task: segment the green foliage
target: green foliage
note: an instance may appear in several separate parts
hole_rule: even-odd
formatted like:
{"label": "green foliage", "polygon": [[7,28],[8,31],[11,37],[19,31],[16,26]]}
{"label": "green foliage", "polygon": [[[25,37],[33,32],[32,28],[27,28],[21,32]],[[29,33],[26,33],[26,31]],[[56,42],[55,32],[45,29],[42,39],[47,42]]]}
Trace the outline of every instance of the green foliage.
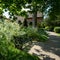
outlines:
{"label": "green foliage", "polygon": [[[27,41],[29,41],[27,42],[35,40],[38,41],[46,41],[47,40],[48,36],[48,35],[45,31],[44,29],[36,28],[30,27],[24,28],[24,27],[21,29],[22,35],[19,36],[23,39],[24,39],[23,42]],[[46,38],[46,39],[44,38],[45,36]],[[26,41],[24,41],[24,40],[25,40]]]}
{"label": "green foliage", "polygon": [[53,31],[54,27],[55,27],[58,26],[56,27],[60,26],[60,20],[56,19],[58,20],[53,20],[45,19],[41,24],[41,26],[47,30],[52,31]]}
{"label": "green foliage", "polygon": [[16,49],[14,44],[13,41],[13,36],[18,36],[22,33],[19,33],[20,29],[19,25],[16,23],[15,22],[13,23],[7,20],[6,20],[3,22],[0,21],[0,60],[39,60],[39,58],[37,57],[35,57],[27,53],[20,50]]}
{"label": "green foliage", "polygon": [[[17,49],[18,47],[15,46],[18,45],[19,45],[19,47],[20,49],[20,46],[23,47],[25,43],[27,43],[34,40],[35,41],[40,41],[38,42],[42,41],[43,41],[43,42],[47,40],[48,36],[44,30],[42,29],[35,28],[29,27],[26,28],[24,27],[19,26],[16,22],[11,22],[8,20],[7,20],[2,21],[4,22],[0,21],[0,59],[3,60],[3,59],[6,60],[39,60],[39,58],[31,55],[27,53],[22,51],[19,49]],[[14,38],[15,38],[15,39],[14,40]],[[16,42],[17,42],[18,43],[16,43]]]}
{"label": "green foliage", "polygon": [[41,23],[41,27],[44,28],[45,28],[45,22],[43,20]]}
{"label": "green foliage", "polygon": [[[51,0],[47,1],[49,0],[44,0],[45,4],[44,3],[45,7],[44,5],[43,8],[44,13],[50,16],[50,19],[54,19],[58,16],[56,15],[60,15],[60,6],[59,8],[60,4],[60,0]],[[47,9],[48,9],[48,10],[47,11]]]}
{"label": "green foliage", "polygon": [[23,50],[23,46],[25,46],[25,44],[31,42],[32,43],[34,41],[44,42],[48,40],[48,35],[44,29],[37,28],[29,27],[21,27],[20,31],[20,35],[18,36],[14,36],[14,38],[15,44],[17,48]]}
{"label": "green foliage", "polygon": [[10,10],[9,11],[15,15],[19,15],[23,16],[28,17],[27,12],[26,11],[22,11],[22,8],[25,8],[30,9],[30,12],[31,10],[34,16],[33,18],[35,25],[34,23],[35,28],[37,24],[37,18],[36,20],[37,16],[37,11],[41,11],[43,0],[39,1],[41,0],[30,0],[32,1],[26,0],[17,0],[19,1],[15,0],[8,0],[10,1],[6,0],[1,1],[3,0],[0,1],[1,3],[1,4],[5,5],[3,7],[2,5],[0,6],[4,9]]}
{"label": "green foliage", "polygon": [[37,22],[37,27],[40,28],[42,28],[41,23],[40,21],[38,24]]}
{"label": "green foliage", "polygon": [[54,30],[54,32],[59,33],[60,33],[60,27],[55,27]]}
{"label": "green foliage", "polygon": [[54,23],[55,26],[60,26],[60,17],[59,20],[55,20]]}
{"label": "green foliage", "polygon": [[[32,12],[35,12],[35,10],[44,12],[45,14],[49,14],[50,17],[55,17],[55,16],[57,17],[57,15],[60,15],[60,0],[54,0],[54,1],[53,0],[0,0],[0,7],[4,9],[8,8],[8,9],[11,13],[14,13],[14,16],[15,14],[20,15],[21,10],[23,6],[23,8],[28,8],[31,9]],[[29,5],[27,5],[27,7],[26,7],[26,4],[29,4]],[[22,15],[26,13],[23,13]],[[49,9],[47,10],[47,9]],[[36,7],[37,7],[37,8]],[[36,8],[36,9],[35,9]]]}
{"label": "green foliage", "polygon": [[[46,41],[48,36],[48,34],[42,29],[38,28],[34,28],[28,27],[26,30],[27,35],[29,38],[30,39],[33,41],[33,40],[40,41]],[[45,39],[44,39],[45,36],[47,38]],[[43,37],[43,36],[44,36],[44,37]]]}
{"label": "green foliage", "polygon": [[[21,15],[27,17],[27,14],[26,14],[27,13],[26,11],[22,11],[22,8],[27,8],[30,9],[31,12],[33,13],[34,17],[33,18],[35,25],[37,25],[37,19],[36,18],[37,17],[37,11],[39,11],[42,12],[43,14],[50,16],[50,19],[53,19],[53,20],[57,18],[57,16],[59,16],[60,15],[60,0],[55,0],[53,1],[53,0],[31,0],[30,2],[29,0],[0,0],[0,6],[1,8],[0,8],[1,12],[3,9],[6,9],[9,10],[11,13],[13,13],[14,15]],[[1,9],[2,9],[2,10]]]}
{"label": "green foliage", "polygon": [[3,10],[0,6],[0,16],[3,12]]}
{"label": "green foliage", "polygon": [[49,31],[53,31],[53,26],[47,26],[46,25],[45,30]]}

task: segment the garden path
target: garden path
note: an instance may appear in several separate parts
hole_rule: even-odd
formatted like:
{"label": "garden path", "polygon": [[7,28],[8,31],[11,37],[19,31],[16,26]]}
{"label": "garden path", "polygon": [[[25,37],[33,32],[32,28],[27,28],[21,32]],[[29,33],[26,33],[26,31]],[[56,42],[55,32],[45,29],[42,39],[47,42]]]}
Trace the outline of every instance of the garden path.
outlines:
{"label": "garden path", "polygon": [[37,42],[33,43],[33,46],[32,47],[29,51],[30,54],[36,55],[42,60],[60,60],[60,38],[57,33],[51,32],[47,32],[49,35],[49,40],[46,42],[45,43],[41,42]]}

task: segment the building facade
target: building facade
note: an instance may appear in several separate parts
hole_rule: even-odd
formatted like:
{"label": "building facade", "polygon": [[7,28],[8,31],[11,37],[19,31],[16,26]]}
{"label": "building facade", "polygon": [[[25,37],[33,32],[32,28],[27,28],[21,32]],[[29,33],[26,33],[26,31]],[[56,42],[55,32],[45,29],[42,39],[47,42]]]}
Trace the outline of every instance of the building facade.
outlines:
{"label": "building facade", "polygon": [[[42,13],[41,12],[37,12],[37,23],[41,22],[43,20]],[[33,16],[32,18],[33,14],[29,13],[28,14],[27,22],[29,26],[30,23],[33,23]],[[25,18],[25,17],[20,16],[16,16],[17,18],[17,22],[20,21],[23,23],[23,22]]]}

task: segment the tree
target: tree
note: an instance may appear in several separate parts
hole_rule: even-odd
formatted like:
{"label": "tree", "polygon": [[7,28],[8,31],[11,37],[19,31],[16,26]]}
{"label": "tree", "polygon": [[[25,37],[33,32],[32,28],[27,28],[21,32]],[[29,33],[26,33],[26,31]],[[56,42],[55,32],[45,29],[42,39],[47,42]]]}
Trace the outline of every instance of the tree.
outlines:
{"label": "tree", "polygon": [[[51,19],[52,16],[50,15],[56,16],[60,15],[60,0],[0,0],[0,7],[3,7],[1,8],[7,9],[12,13],[17,15],[21,15],[21,12],[22,8],[26,8],[26,5],[29,6],[27,8],[29,8],[32,12],[33,14],[34,26],[38,25],[37,24],[37,11],[41,11],[43,14],[45,12],[46,13],[45,16],[47,13],[50,17]],[[27,5],[27,4],[28,4],[29,5]],[[53,14],[52,15],[52,13],[53,13]],[[54,18],[55,17],[53,17],[53,18]]]}
{"label": "tree", "polygon": [[[24,15],[27,13],[25,11],[21,11],[23,6],[25,5],[25,1],[24,0],[3,0],[4,1],[0,0],[0,8],[2,8],[0,9],[1,11],[5,10],[5,11],[9,11],[10,16],[14,16],[14,15],[22,15],[24,13]],[[3,13],[3,12],[0,12],[0,13]],[[22,12],[24,12],[22,13]],[[1,9],[2,9],[2,10]]]}
{"label": "tree", "polygon": [[[50,17],[52,19],[59,16],[60,14],[60,0],[29,0],[31,1],[27,0],[29,1],[25,0],[29,3],[27,4],[30,4],[29,8],[34,12],[36,13],[36,9],[38,12],[40,10],[43,14],[46,13],[45,16],[47,13]],[[36,17],[35,15],[34,17]]]}
{"label": "tree", "polygon": [[21,10],[23,6],[23,8],[27,7],[24,5],[29,4],[30,4],[30,8],[28,9],[31,9],[33,13],[34,26],[38,25],[37,24],[37,11],[40,10],[42,1],[40,0],[41,1],[37,0],[2,0],[4,1],[1,0],[1,7],[5,8],[3,9],[8,9],[11,13],[19,15],[21,14]]}
{"label": "tree", "polygon": [[[60,15],[60,0],[44,0],[45,3],[45,6],[43,6],[43,12],[45,12],[45,16],[46,14],[49,15],[50,18],[55,20],[56,18],[55,17],[57,17],[58,18],[59,15]],[[55,18],[55,19],[54,19]]]}
{"label": "tree", "polygon": [[37,11],[41,11],[39,12],[43,11],[41,10],[43,2],[43,0],[26,0],[27,5],[25,7],[30,9],[30,13],[31,11],[33,13],[33,17],[32,15],[33,19],[34,23],[33,24],[35,28],[37,25]]}

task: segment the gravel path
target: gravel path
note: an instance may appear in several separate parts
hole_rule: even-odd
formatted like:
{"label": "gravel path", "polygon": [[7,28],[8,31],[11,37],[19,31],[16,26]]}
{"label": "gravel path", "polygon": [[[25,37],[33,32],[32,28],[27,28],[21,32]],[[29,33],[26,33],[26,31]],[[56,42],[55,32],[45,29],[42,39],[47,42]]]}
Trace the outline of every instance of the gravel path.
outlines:
{"label": "gravel path", "polygon": [[48,32],[49,34],[49,40],[48,41],[44,43],[40,42],[37,42],[33,43],[33,45],[31,49],[29,51],[30,55],[31,54],[37,55],[41,60],[60,60],[60,38],[56,33],[52,32]]}

